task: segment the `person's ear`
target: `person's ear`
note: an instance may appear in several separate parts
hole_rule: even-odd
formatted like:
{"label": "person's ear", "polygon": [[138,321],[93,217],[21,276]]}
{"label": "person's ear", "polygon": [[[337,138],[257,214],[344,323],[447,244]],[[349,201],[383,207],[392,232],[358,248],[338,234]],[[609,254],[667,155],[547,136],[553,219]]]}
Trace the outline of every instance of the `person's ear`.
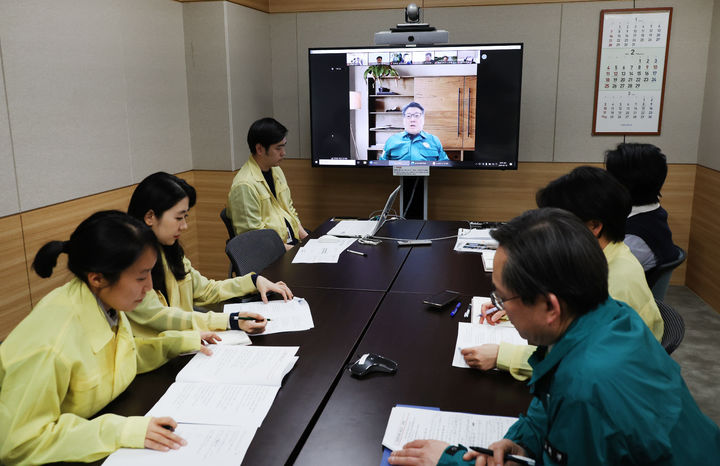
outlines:
{"label": "person's ear", "polygon": [[557,323],[561,321],[563,312],[559,298],[553,293],[548,293],[545,297],[547,323],[550,324]]}
{"label": "person's ear", "polygon": [[255,155],[256,155],[260,156],[265,155],[266,152],[264,147],[261,143],[257,143],[255,146]]}
{"label": "person's ear", "polygon": [[598,238],[601,236],[603,228],[603,224],[601,221],[595,220],[590,220],[586,222],[586,225],[591,231],[596,238]]}
{"label": "person's ear", "polygon": [[108,286],[108,282],[102,273],[96,272],[89,272],[87,276],[87,280],[89,285],[91,289],[100,289],[104,288]]}
{"label": "person's ear", "polygon": [[144,217],[144,221],[147,226],[152,227],[153,225],[157,220],[157,218],[153,210],[152,209],[147,211]]}

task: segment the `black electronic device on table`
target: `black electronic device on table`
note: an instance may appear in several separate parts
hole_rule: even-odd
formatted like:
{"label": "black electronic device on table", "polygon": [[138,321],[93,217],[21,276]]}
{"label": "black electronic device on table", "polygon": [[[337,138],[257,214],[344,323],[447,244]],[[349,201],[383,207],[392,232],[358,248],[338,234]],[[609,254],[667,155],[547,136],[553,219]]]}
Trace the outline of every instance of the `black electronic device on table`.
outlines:
{"label": "black electronic device on table", "polygon": [[394,374],[397,370],[398,364],[392,360],[374,353],[365,353],[349,367],[349,369],[353,376],[362,377],[374,372],[380,372]]}
{"label": "black electronic device on table", "polygon": [[459,298],[460,294],[457,292],[449,290],[445,290],[435,294],[424,299],[423,303],[436,308],[442,308]]}

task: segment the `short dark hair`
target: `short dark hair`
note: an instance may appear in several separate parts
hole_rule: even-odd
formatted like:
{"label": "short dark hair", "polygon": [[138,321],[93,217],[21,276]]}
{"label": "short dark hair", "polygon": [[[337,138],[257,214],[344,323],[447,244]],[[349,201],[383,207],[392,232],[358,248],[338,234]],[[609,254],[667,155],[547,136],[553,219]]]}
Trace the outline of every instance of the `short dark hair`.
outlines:
{"label": "short dark hair", "polygon": [[608,150],[605,154],[605,166],[608,172],[627,188],[630,194],[633,205],[643,205],[656,203],[661,195],[660,191],[665,181],[668,169],[666,157],[659,148],[651,144],[633,143],[621,143],[613,150]]}
{"label": "short dark hair", "polygon": [[603,226],[601,232],[610,242],[618,242],[623,241],[625,233],[625,222],[631,210],[631,203],[629,193],[612,175],[600,168],[588,166],[581,166],[551,182],[545,187],[539,190],[536,195],[536,200],[538,207],[554,207],[568,210],[585,222],[593,220],[602,222]]}
{"label": "short dark hair", "polygon": [[88,273],[101,273],[111,286],[118,280],[122,272],[131,266],[148,246],[157,253],[157,242],[150,228],[131,216],[116,210],[96,212],[83,221],[73,232],[68,241],[51,241],[42,246],[35,256],[32,266],[38,275],[44,278],[50,277],[61,253],[68,254],[68,269],[84,282],[88,283]]}
{"label": "short dark hair", "polygon": [[496,239],[507,255],[501,278],[504,285],[527,305],[534,303],[538,296],[553,293],[566,304],[571,314],[578,316],[591,311],[608,299],[608,266],[604,253],[588,228],[572,213],[556,208],[543,208],[527,211],[491,232],[491,236]]}
{"label": "short dark hair", "polygon": [[420,109],[423,115],[425,111],[422,105],[417,102],[413,101],[403,107],[402,112],[403,116],[409,108],[416,108]]}
{"label": "short dark hair", "polygon": [[[190,208],[196,204],[196,190],[183,179],[165,172],[157,172],[148,176],[140,182],[132,194],[128,209],[128,214],[142,222],[149,211],[153,211],[154,215],[158,218],[187,196]],[[169,269],[177,280],[183,279],[187,274],[183,261],[184,251],[179,241],[171,245],[159,245],[163,250]],[[165,282],[164,266],[162,261],[158,261],[152,271],[153,287],[167,297]]]}
{"label": "short dark hair", "polygon": [[268,117],[257,120],[250,126],[247,137],[248,145],[252,154],[256,154],[256,145],[259,144],[267,151],[271,145],[281,142],[286,136],[288,132],[287,128],[273,118]]}

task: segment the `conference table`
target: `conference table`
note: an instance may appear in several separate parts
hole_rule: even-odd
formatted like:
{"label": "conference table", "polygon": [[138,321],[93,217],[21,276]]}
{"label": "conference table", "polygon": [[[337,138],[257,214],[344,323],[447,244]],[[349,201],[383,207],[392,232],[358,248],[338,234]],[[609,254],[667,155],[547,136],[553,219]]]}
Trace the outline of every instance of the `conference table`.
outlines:
{"label": "conference table", "polygon": [[[443,410],[516,417],[525,410],[531,399],[528,387],[506,373],[456,368],[451,366],[459,322],[468,320],[463,315],[473,295],[488,296],[491,289],[490,274],[484,272],[480,254],[453,252],[454,239],[436,240],[429,246],[398,247],[396,241],[386,240],[376,246],[353,244],[352,249],[365,252],[367,257],[343,252],[336,264],[292,264],[296,247],[261,272],[265,277],[287,282],[295,295],[306,299],[310,305],[315,326],[312,330],[251,337],[253,345],[300,346],[298,363],[285,378],[271,409],[255,436],[242,463],[246,465],[317,464],[378,465],[382,454],[381,443],[391,408],[397,404],[432,406]],[[123,394],[106,407],[100,414],[110,412],[125,415],[144,415],[169,387],[177,373],[191,358],[181,356],[150,373],[139,375]],[[435,238],[455,235],[459,227],[467,227],[467,222],[397,220],[386,224],[376,236],[402,239]],[[361,379],[351,376],[347,366],[364,353],[377,353],[398,362],[398,371],[394,374],[375,373]],[[423,304],[423,298],[445,288],[460,292],[460,311],[453,317],[449,316],[452,306],[438,310]],[[325,234],[334,224],[330,220],[313,232],[312,239]]]}

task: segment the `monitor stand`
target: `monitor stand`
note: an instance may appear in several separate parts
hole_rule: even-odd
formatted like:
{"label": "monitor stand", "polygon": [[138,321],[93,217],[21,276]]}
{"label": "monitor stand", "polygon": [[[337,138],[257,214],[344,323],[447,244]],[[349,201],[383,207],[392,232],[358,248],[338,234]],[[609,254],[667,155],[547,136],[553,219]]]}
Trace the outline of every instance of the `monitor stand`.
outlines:
{"label": "monitor stand", "polygon": [[403,217],[407,219],[418,219],[427,220],[428,202],[428,176],[401,176],[401,182],[402,188],[400,194],[400,212]]}

